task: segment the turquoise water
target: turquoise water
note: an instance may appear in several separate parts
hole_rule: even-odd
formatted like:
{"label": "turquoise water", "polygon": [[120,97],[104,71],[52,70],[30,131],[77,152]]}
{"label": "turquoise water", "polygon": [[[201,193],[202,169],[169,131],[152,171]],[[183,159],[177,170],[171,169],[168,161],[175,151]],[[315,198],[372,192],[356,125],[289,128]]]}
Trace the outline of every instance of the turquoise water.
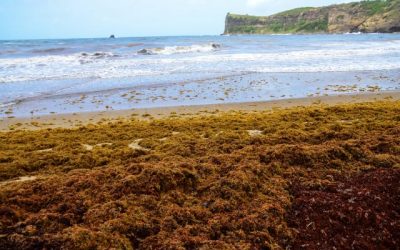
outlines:
{"label": "turquoise water", "polygon": [[[18,41],[0,41],[0,115],[5,116],[7,110],[12,109],[17,116],[29,116],[33,110],[37,114],[78,112],[106,110],[106,108],[121,109],[250,101],[261,101],[317,95],[329,95],[337,93],[339,89],[347,93],[363,91],[377,87],[382,90],[398,90],[400,82],[400,34],[348,34],[346,35],[286,35],[250,36],[162,37],[99,39],[40,40]],[[339,86],[352,86],[347,88]]]}

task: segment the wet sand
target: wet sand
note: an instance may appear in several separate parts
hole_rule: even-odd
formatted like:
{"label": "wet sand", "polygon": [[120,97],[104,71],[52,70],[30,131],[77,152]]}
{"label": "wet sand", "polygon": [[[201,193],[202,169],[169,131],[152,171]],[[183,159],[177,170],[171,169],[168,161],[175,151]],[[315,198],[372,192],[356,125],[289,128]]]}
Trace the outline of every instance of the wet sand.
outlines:
{"label": "wet sand", "polygon": [[[175,81],[168,83],[154,83],[141,85],[127,78],[122,84],[120,80],[101,79],[94,82],[89,82],[76,85],[75,81],[65,81],[65,90],[58,90],[57,82],[49,82],[45,84],[33,83],[26,85],[22,84],[8,84],[0,86],[0,119],[12,116],[20,118],[24,117],[41,116],[56,114],[62,114],[137,109],[146,109],[163,107],[191,106],[234,103],[261,102],[311,97],[319,97],[343,94],[368,93],[374,93],[390,91],[400,91],[400,71],[396,70],[384,71],[376,71],[348,72],[329,72],[267,73],[255,73],[241,74],[191,81]],[[38,93],[30,93],[36,89]],[[161,80],[157,78],[153,80]]]}
{"label": "wet sand", "polygon": [[85,125],[133,118],[146,120],[163,118],[168,117],[215,114],[219,112],[240,111],[245,112],[268,110],[303,106],[318,105],[331,105],[349,103],[371,102],[382,100],[400,100],[400,91],[392,91],[388,92],[382,92],[353,94],[302,98],[277,100],[273,101],[257,102],[233,103],[205,105],[189,106],[183,106],[122,110],[95,112],[86,112],[67,114],[58,114],[39,116],[33,116],[29,118],[3,118],[0,122],[0,131],[7,131],[19,129],[26,129],[31,130],[51,128],[71,128]]}

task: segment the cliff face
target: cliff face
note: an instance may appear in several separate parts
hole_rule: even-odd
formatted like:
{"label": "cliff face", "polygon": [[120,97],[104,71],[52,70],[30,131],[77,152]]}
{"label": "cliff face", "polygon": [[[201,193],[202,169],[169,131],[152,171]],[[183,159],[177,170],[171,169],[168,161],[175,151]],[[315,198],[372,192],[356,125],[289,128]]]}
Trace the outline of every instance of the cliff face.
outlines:
{"label": "cliff face", "polygon": [[367,1],[327,6],[327,7],[312,8],[310,7],[294,9],[273,15],[263,17],[259,16],[239,15],[228,13],[226,19],[225,30],[224,34],[260,34],[283,33],[336,33],[359,32],[371,33],[376,32],[388,33],[395,32],[400,32],[400,0],[378,0],[376,1]]}

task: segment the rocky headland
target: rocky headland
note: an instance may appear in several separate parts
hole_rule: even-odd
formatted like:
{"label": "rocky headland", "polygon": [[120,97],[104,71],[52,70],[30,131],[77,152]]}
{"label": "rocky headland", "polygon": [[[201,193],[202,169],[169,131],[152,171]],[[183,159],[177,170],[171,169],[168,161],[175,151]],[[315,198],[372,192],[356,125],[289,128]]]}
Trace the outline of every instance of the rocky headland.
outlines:
{"label": "rocky headland", "polygon": [[310,33],[353,33],[357,32],[366,33],[389,33],[400,32],[400,0],[379,0],[375,1],[365,1],[334,5],[323,7],[306,7],[289,10],[269,16],[261,16],[241,15],[229,13],[227,14],[224,34],[268,34],[291,33],[307,34]]}

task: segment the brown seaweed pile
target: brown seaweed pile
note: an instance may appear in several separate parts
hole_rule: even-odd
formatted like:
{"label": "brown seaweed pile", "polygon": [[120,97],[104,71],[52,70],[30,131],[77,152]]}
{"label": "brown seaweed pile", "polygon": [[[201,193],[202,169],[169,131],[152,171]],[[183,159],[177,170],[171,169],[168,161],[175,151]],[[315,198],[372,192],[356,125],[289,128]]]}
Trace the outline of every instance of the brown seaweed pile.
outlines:
{"label": "brown seaweed pile", "polygon": [[348,248],[395,248],[400,245],[399,234],[400,114],[400,101],[331,106],[317,106],[248,113],[233,112],[182,118],[177,117],[148,121],[131,120],[97,125],[89,125],[75,129],[62,129],[31,131],[17,131],[0,134],[0,248],[7,249],[221,249],[259,249],[312,248],[317,249]]}

